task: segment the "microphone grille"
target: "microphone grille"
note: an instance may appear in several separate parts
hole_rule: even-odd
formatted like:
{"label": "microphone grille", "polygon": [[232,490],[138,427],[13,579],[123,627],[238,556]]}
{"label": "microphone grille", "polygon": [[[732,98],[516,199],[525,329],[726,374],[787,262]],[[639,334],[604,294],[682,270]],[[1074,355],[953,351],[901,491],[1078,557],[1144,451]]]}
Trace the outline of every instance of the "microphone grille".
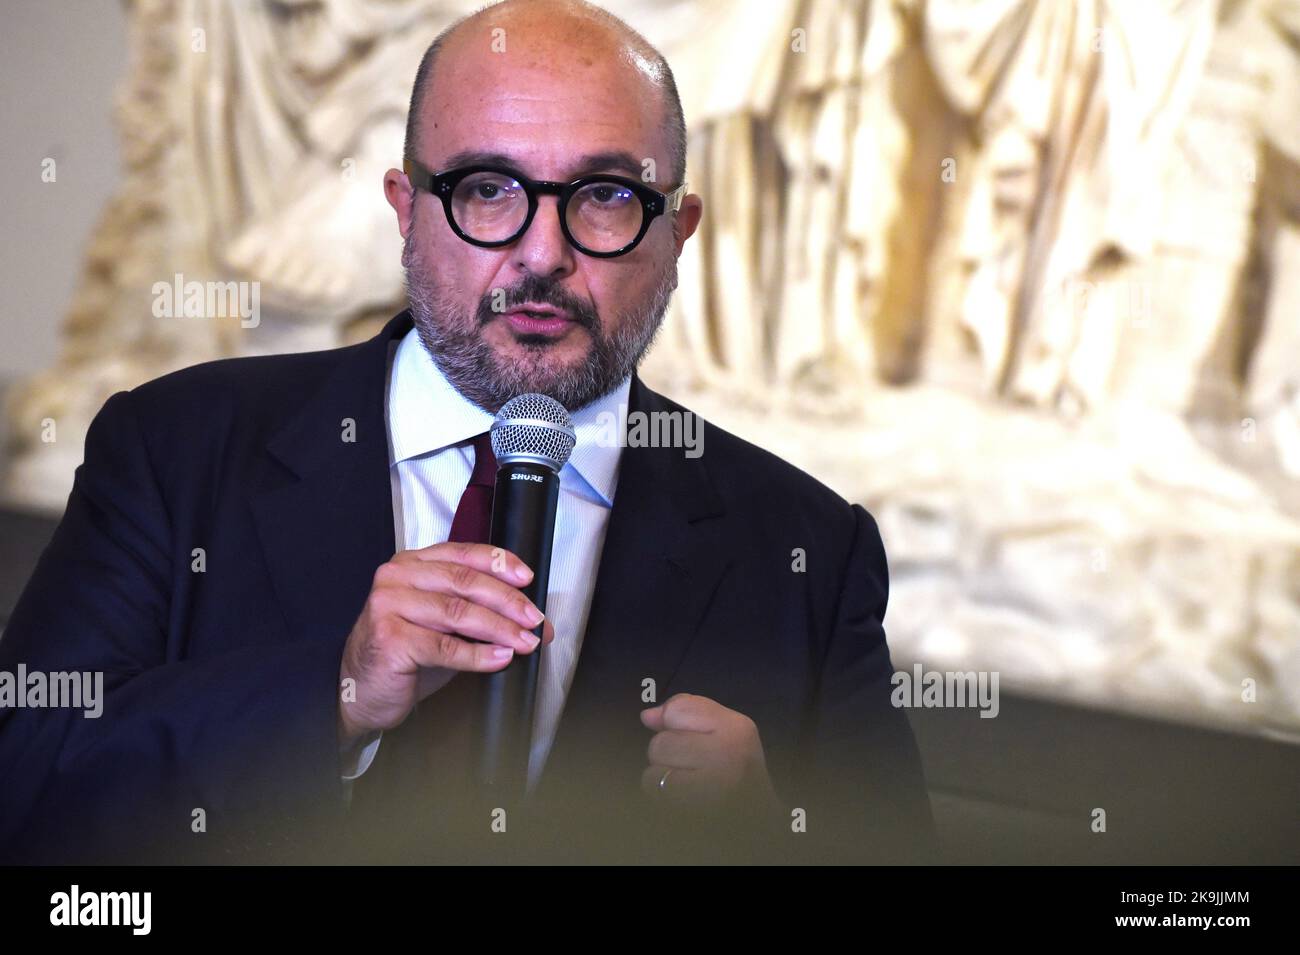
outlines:
{"label": "microphone grille", "polygon": [[567,461],[576,443],[576,435],[568,412],[559,402],[548,396],[535,393],[526,393],[512,398],[501,407],[491,428],[491,440],[494,453],[499,463],[523,461],[541,464],[558,472]]}

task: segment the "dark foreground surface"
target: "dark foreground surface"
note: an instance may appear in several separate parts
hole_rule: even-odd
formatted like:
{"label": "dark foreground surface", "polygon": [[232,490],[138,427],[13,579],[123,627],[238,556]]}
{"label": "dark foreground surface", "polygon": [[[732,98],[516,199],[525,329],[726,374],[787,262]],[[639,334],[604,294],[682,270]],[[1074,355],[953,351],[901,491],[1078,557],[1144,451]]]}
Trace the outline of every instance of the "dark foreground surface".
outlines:
{"label": "dark foreground surface", "polygon": [[[1300,864],[1300,746],[1002,694],[997,719],[980,719],[976,710],[912,709],[910,716],[924,760],[940,841],[941,861],[957,863],[1088,864]],[[0,625],[6,620],[56,522],[50,518],[0,509]],[[1097,808],[1105,811],[1105,832],[1093,832]]]}

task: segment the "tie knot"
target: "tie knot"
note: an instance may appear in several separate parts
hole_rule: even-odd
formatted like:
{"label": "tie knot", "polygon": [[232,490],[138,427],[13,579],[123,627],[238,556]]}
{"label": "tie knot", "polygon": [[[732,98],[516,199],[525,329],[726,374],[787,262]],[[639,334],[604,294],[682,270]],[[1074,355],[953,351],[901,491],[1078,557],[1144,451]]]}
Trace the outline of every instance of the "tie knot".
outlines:
{"label": "tie knot", "polygon": [[473,446],[475,453],[473,469],[469,484],[490,487],[495,487],[497,464],[496,459],[491,445],[490,432],[485,432],[480,434],[473,439]]}

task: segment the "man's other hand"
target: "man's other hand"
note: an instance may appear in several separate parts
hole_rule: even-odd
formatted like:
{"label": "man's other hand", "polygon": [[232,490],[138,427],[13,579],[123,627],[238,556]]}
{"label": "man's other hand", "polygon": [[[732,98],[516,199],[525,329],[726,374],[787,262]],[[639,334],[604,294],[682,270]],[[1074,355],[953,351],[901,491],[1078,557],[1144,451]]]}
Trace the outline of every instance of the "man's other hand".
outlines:
{"label": "man's other hand", "polygon": [[757,727],[751,718],[704,696],[677,693],[660,705],[641,711],[641,722],[654,733],[647,750],[648,766],[642,775],[642,788],[653,796],[683,807],[711,809],[740,801],[754,801],[766,808],[778,807],[779,801],[767,773],[764,752]]}

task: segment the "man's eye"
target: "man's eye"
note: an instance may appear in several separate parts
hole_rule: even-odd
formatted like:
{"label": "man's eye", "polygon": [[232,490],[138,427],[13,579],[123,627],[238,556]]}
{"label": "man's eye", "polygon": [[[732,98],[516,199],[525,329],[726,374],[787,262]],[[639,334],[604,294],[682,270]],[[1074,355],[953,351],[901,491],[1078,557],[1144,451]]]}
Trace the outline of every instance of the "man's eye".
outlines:
{"label": "man's eye", "polygon": [[621,187],[613,185],[598,185],[592,190],[593,198],[600,203],[608,203],[625,201],[628,195],[626,190]]}
{"label": "man's eye", "polygon": [[519,195],[520,189],[519,184],[495,177],[475,177],[462,183],[458,191],[463,200],[479,204],[490,204],[495,205],[505,203]]}

